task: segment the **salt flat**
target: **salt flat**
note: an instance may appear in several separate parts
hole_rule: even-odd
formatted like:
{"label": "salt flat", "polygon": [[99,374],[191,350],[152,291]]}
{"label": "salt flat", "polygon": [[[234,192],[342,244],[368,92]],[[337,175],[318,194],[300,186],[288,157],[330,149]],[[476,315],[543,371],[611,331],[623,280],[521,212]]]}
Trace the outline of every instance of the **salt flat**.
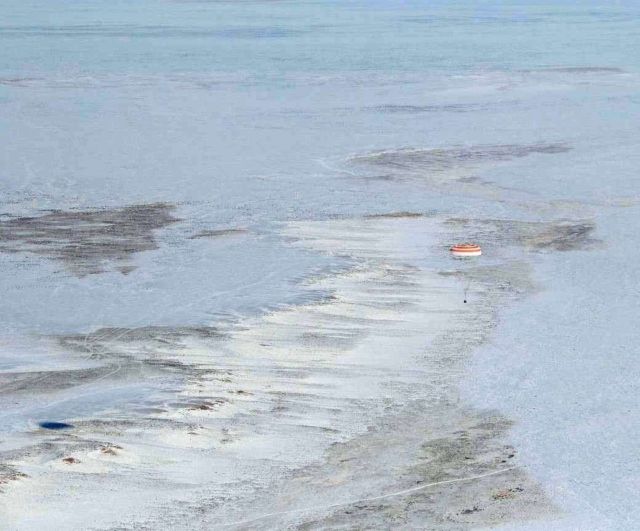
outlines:
{"label": "salt flat", "polygon": [[[637,289],[638,131],[638,3],[576,5],[560,2],[362,2],[166,1],[70,3],[64,0],[32,0],[2,5],[0,81],[0,529],[401,528],[410,529],[528,528],[629,530],[637,529],[638,437]],[[454,260],[449,245],[470,240],[483,246],[483,257],[474,261]]]}

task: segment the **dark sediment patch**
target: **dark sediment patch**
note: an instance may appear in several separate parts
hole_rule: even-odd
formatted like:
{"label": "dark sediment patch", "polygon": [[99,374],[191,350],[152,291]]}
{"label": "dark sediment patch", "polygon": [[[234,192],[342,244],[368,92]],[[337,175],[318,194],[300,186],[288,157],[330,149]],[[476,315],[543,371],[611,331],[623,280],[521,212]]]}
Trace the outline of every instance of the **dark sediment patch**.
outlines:
{"label": "dark sediment patch", "polygon": [[184,422],[177,420],[152,416],[146,417],[133,417],[126,419],[117,418],[109,419],[92,419],[76,422],[76,428],[80,431],[91,434],[93,437],[97,434],[101,436],[110,436],[119,434],[123,432],[132,433],[138,432],[143,433],[148,431],[168,429],[180,429],[186,427],[193,427],[193,423]]}
{"label": "dark sediment patch", "polygon": [[134,266],[121,266],[123,267],[119,267],[116,269],[124,275],[127,275],[135,270],[137,268]]}
{"label": "dark sediment patch", "polygon": [[590,74],[591,73],[625,73],[623,69],[617,67],[597,66],[576,66],[572,67],[555,67],[543,68],[535,71],[543,72],[560,73]]}
{"label": "dark sediment patch", "polygon": [[234,235],[247,234],[249,230],[242,228],[228,228],[230,229],[208,230],[204,230],[192,235],[187,239],[216,238],[226,236]]}
{"label": "dark sediment patch", "polygon": [[[18,472],[18,462],[30,461],[35,458],[40,462],[44,460],[51,461],[64,460],[72,454],[76,455],[100,450],[102,453],[114,455],[116,452],[105,451],[105,449],[123,450],[120,446],[99,437],[96,438],[94,433],[89,433],[81,422],[74,426],[73,432],[55,432],[51,433],[41,432],[32,434],[41,441],[35,443],[5,451],[0,452],[0,460],[4,461],[0,466],[0,487],[2,483],[3,472],[9,476],[9,480],[27,476]],[[114,429],[109,435],[120,435]],[[67,462],[71,465],[75,462]],[[18,476],[12,478],[12,474]]]}
{"label": "dark sediment patch", "polygon": [[479,164],[502,162],[525,157],[536,154],[555,154],[568,152],[571,148],[564,144],[558,143],[539,143],[527,145],[504,144],[500,145],[484,145],[465,147],[458,147],[435,149],[413,149],[407,148],[381,151],[354,157],[350,159],[351,163],[365,166],[377,170],[384,170],[386,178],[399,177],[420,173],[428,174],[442,173],[461,168],[471,168]]}
{"label": "dark sediment patch", "polygon": [[[186,405],[187,409],[193,411],[207,411],[219,409],[222,406],[229,403],[229,400],[223,397],[213,397],[213,398],[197,401],[199,402],[188,402]],[[184,404],[178,404],[178,407],[184,407]]]}
{"label": "dark sediment patch", "polygon": [[38,442],[0,452],[0,458],[3,462],[0,467],[14,467],[18,465],[10,464],[10,462],[22,461],[34,456],[44,456],[51,455],[55,458],[62,458],[70,447],[76,450],[80,448],[92,448],[87,442],[75,437],[75,433],[63,432],[34,432],[33,436],[42,439]]}
{"label": "dark sediment patch", "polygon": [[28,477],[28,475],[19,471],[16,467],[6,464],[0,462],[0,493],[2,490],[2,486],[10,483],[10,482],[26,478]]}
{"label": "dark sediment patch", "polygon": [[408,17],[402,18],[406,22],[415,24],[436,25],[440,26],[445,20],[447,25],[464,26],[475,27],[479,22],[484,25],[493,24],[505,25],[503,24],[528,24],[545,21],[544,17],[522,15],[517,17],[506,15],[482,15],[478,14],[468,15],[454,15],[452,14],[445,17],[437,16],[429,16],[425,17],[421,16]]}
{"label": "dark sediment patch", "polygon": [[144,381],[150,377],[157,377],[161,374],[170,374],[174,377],[183,378],[212,372],[212,368],[203,368],[187,355],[183,355],[190,341],[217,343],[227,336],[215,328],[203,326],[179,327],[148,326],[137,328],[102,328],[88,334],[78,334],[59,336],[55,338],[72,359],[80,360],[85,366],[88,359],[96,366],[46,370],[0,373],[0,396],[25,396],[33,393],[40,394],[59,391],[106,380],[124,382],[130,385],[137,381]]}
{"label": "dark sediment patch", "polygon": [[365,110],[381,113],[396,114],[418,114],[423,113],[446,112],[460,113],[481,110],[487,106],[479,104],[453,104],[431,105],[413,105],[391,104],[387,104],[370,107],[366,107]]}
{"label": "dark sediment patch", "polygon": [[0,78],[0,85],[11,86],[26,86],[31,83],[40,79],[36,78],[31,78],[27,77],[23,78],[19,77],[13,78]]}
{"label": "dark sediment patch", "polygon": [[306,331],[300,334],[300,343],[306,346],[312,346],[322,348],[327,348],[346,349],[355,346],[361,337],[357,330],[320,330],[316,331]]}
{"label": "dark sediment patch", "polygon": [[118,455],[119,451],[123,449],[121,446],[113,444],[108,444],[101,446],[99,449],[101,454],[105,455],[114,456]]}
{"label": "dark sediment patch", "polygon": [[404,211],[399,212],[393,212],[387,213],[366,215],[364,219],[375,219],[398,218],[418,218],[423,217],[427,214],[414,212]]}
{"label": "dark sediment patch", "polygon": [[307,32],[303,30],[285,28],[280,26],[267,26],[263,27],[241,27],[217,30],[214,33],[216,37],[243,39],[283,38],[303,35]]}
{"label": "dark sediment patch", "polygon": [[454,218],[447,220],[447,224],[460,227],[460,235],[484,245],[486,241],[491,245],[519,245],[531,250],[542,251],[548,250],[563,251],[570,251],[591,248],[603,243],[592,235],[596,228],[595,222],[588,220],[561,220],[545,222],[534,222],[511,220],[477,220]]}
{"label": "dark sediment patch", "polygon": [[126,262],[136,253],[159,248],[153,233],[179,220],[171,215],[175,206],[164,203],[155,203],[129,206],[120,208],[79,211],[53,211],[40,216],[15,218],[0,222],[0,251],[12,253],[25,252],[35,254],[63,262],[73,274],[80,277],[116,269],[126,274],[134,268]]}
{"label": "dark sediment patch", "polygon": [[134,379],[138,378],[143,379],[151,374],[162,372],[179,373],[186,376],[204,371],[188,355],[187,350],[191,341],[217,344],[226,338],[227,334],[214,327],[200,326],[145,326],[132,328],[104,327],[87,334],[75,334],[56,337],[61,346],[77,354],[84,355],[93,361],[102,360],[106,365],[98,369],[88,369],[77,373],[81,376],[85,373],[109,375],[117,373],[118,378]]}
{"label": "dark sediment patch", "polygon": [[140,38],[204,37],[246,39],[283,38],[305,34],[306,30],[287,28],[280,26],[240,26],[217,29],[218,28],[201,28],[161,25],[139,25],[125,28],[118,24],[86,24],[79,25],[2,26],[0,32],[5,36],[30,36],[28,35],[69,37],[86,36],[119,37],[129,37],[133,35]]}
{"label": "dark sediment patch", "polygon": [[602,243],[601,240],[594,238],[592,235],[595,229],[595,224],[591,222],[580,223],[564,222],[551,223],[546,229],[530,235],[524,235],[523,240],[525,244],[533,248],[542,250],[547,249],[562,251],[567,251],[580,249]]}
{"label": "dark sediment patch", "polygon": [[113,366],[109,365],[94,368],[42,371],[36,371],[16,373],[0,373],[0,395],[10,393],[24,393],[43,392],[64,389],[87,383],[106,376],[115,370]]}
{"label": "dark sediment patch", "polygon": [[200,326],[144,326],[133,328],[107,327],[98,329],[88,334],[77,334],[62,336],[58,338],[62,345],[83,353],[93,353],[112,350],[114,346],[136,343],[154,348],[165,346],[174,349],[183,348],[185,339],[194,338],[204,340],[217,340],[226,338],[226,334],[214,327]]}
{"label": "dark sediment patch", "polygon": [[396,471],[396,477],[385,495],[350,501],[324,511],[325,515],[304,521],[297,529],[356,528],[362,529],[385,528],[450,530],[494,526],[510,522],[552,516],[556,510],[539,486],[518,467],[514,448],[505,441],[511,422],[494,412],[463,411],[451,405],[436,413],[432,405],[422,404],[428,416],[418,414],[389,420],[388,429],[373,432],[343,444],[334,445],[327,458],[330,469],[323,474],[328,485],[336,477],[358,484],[389,482],[388,471],[377,467],[367,468],[362,454],[393,452],[394,447],[406,453],[406,434],[415,430],[415,422],[423,429],[423,441],[411,441],[412,463]]}

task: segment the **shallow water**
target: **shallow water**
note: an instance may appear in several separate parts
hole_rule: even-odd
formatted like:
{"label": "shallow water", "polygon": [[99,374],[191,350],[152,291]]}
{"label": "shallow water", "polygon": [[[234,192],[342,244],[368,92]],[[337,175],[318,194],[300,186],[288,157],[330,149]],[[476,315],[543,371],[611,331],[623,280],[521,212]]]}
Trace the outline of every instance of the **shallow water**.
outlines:
{"label": "shallow water", "polygon": [[[510,259],[527,262],[540,292],[504,311],[492,343],[474,357],[467,396],[471,403],[496,409],[516,423],[510,432],[522,461],[552,500],[568,512],[558,527],[634,528],[638,518],[633,491],[640,469],[630,446],[637,431],[637,388],[628,375],[636,374],[634,316],[637,268],[634,224],[638,203],[638,146],[640,11],[637,2],[492,2],[477,6],[462,2],[334,2],[192,1],[96,2],[0,0],[0,144],[0,356],[3,444],[12,447],[40,422],[140,414],[166,404],[188,379],[173,354],[193,346],[218,352],[202,330],[238,331],[267,315],[325,301],[332,291],[309,282],[349,271],[366,252],[359,245],[331,248],[300,245],[292,223],[341,219],[445,219],[447,237],[474,238],[486,243],[484,263],[501,269]],[[436,253],[419,224],[397,233],[397,243],[415,267],[441,271],[451,267],[444,240]],[[302,344],[348,350],[361,338],[342,333],[306,335]],[[319,227],[318,241],[331,236],[333,224]]]}

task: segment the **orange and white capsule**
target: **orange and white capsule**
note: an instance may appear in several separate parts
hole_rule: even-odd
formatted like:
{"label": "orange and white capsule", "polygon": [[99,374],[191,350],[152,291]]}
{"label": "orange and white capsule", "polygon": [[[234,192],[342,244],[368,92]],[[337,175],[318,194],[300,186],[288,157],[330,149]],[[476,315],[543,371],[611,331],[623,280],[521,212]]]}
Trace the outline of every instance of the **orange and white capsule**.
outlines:
{"label": "orange and white capsule", "polygon": [[460,244],[457,244],[451,247],[450,250],[451,254],[456,257],[476,257],[481,255],[482,253],[481,247],[479,245],[468,243],[464,243]]}

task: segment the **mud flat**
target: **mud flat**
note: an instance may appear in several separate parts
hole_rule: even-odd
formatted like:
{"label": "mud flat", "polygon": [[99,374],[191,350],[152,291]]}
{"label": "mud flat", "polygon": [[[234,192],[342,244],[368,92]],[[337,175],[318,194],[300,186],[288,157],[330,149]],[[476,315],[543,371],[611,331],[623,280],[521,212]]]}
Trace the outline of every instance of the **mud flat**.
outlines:
{"label": "mud flat", "polygon": [[136,267],[130,264],[131,257],[136,253],[157,249],[154,232],[178,221],[172,214],[175,206],[164,203],[149,203],[109,209],[75,210],[57,210],[27,217],[13,217],[0,222],[0,252],[29,253],[59,261],[73,274],[80,277],[116,269],[124,274],[130,273]]}
{"label": "mud flat", "polygon": [[[282,309],[253,319],[216,326],[178,327],[103,328],[90,334],[56,338],[72,358],[92,365],[84,369],[43,376],[24,375],[2,394],[11,401],[35,385],[53,401],[68,393],[99,389],[121,392],[123,386],[146,386],[145,396],[123,407],[103,407],[100,412],[66,419],[71,428],[53,432],[36,426],[0,445],[0,509],[8,529],[234,528],[241,529],[374,527],[400,528],[463,529],[558,515],[553,504],[521,465],[507,435],[511,422],[498,411],[479,410],[459,399],[458,386],[472,351],[490,337],[497,321],[497,309],[533,290],[526,253],[570,249],[592,242],[588,223],[535,223],[450,219],[405,213],[352,219],[289,223],[281,231],[291,245],[349,259],[347,270],[306,280],[305,289],[326,293],[321,301]],[[493,256],[479,263],[449,259],[445,243],[457,239],[461,232],[481,234]]]}
{"label": "mud flat", "polygon": [[481,168],[535,155],[553,155],[570,151],[572,147],[559,143],[539,143],[535,144],[507,144],[460,146],[441,148],[405,148],[385,150],[355,156],[350,159],[350,163],[355,167],[369,172],[369,177],[385,178],[398,181],[412,179],[419,180],[428,184],[432,187],[441,187],[461,179],[473,177],[473,171]]}

